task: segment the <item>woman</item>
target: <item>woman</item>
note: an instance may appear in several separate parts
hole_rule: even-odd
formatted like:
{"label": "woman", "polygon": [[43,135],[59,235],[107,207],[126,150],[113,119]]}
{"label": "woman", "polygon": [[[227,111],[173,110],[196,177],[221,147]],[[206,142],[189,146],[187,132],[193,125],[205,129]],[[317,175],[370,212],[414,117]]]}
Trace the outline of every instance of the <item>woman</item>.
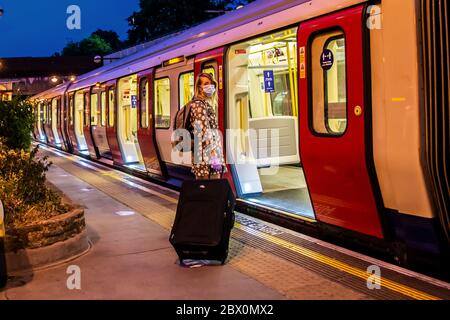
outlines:
{"label": "woman", "polygon": [[226,170],[224,159],[220,132],[218,129],[217,117],[212,104],[215,99],[217,83],[211,75],[207,73],[202,73],[197,78],[195,84],[195,94],[191,104],[190,119],[193,130],[194,138],[193,163],[192,170],[197,179],[219,179]]}

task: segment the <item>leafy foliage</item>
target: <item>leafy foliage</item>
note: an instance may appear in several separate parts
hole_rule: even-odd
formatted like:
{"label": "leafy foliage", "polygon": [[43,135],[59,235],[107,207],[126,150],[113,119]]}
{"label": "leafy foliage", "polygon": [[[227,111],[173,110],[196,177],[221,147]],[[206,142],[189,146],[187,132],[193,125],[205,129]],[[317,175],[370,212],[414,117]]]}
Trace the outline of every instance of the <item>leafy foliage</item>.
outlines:
{"label": "leafy foliage", "polygon": [[[235,10],[238,6],[247,4],[254,0],[140,0],[140,11],[133,13],[127,20],[131,29],[128,32],[128,44],[133,45],[160,37],[192,26],[213,18],[230,10]],[[209,12],[212,11],[216,10],[218,12]]]}
{"label": "leafy foliage", "polygon": [[14,97],[12,101],[0,101],[0,137],[4,137],[4,144],[12,149],[20,149],[29,150],[31,145],[31,133],[33,129],[35,120],[33,103],[20,97]]}
{"label": "leafy foliage", "polygon": [[108,54],[112,52],[121,48],[122,44],[117,33],[113,31],[107,31],[99,29],[91,34],[90,36],[84,39],[79,42],[69,42],[63,50],[62,53],[63,56],[83,56],[104,55]]}
{"label": "leafy foliage", "polygon": [[46,185],[46,179],[45,174],[48,170],[51,164],[46,157],[39,159],[37,157],[38,148],[34,148],[31,152],[9,149],[0,140],[0,199],[3,203],[5,215],[5,222],[7,230],[19,226],[28,225],[40,221],[45,220],[62,213],[67,212],[68,208],[62,204],[60,196]]}

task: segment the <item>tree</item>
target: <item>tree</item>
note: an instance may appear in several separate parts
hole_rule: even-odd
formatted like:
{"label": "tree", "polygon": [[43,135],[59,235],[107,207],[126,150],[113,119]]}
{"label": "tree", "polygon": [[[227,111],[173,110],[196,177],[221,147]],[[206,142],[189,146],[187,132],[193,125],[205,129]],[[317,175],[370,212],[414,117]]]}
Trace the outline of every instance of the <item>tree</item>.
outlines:
{"label": "tree", "polygon": [[113,51],[116,51],[122,49],[123,45],[123,44],[118,35],[115,31],[110,31],[99,29],[98,30],[92,33],[92,35],[96,35],[105,40],[110,46]]}
{"label": "tree", "polygon": [[101,55],[105,55],[122,48],[122,44],[117,33],[113,31],[107,31],[99,29],[94,32],[88,37],[84,39],[79,42],[70,41],[62,51],[62,56],[84,56]]}
{"label": "tree", "polygon": [[25,100],[21,97],[14,97],[12,101],[0,101],[0,139],[3,140],[4,144],[11,149],[19,149],[28,150],[31,145],[31,133],[34,127],[35,120],[34,111],[34,105],[29,100]]}
{"label": "tree", "polygon": [[140,0],[140,11],[134,12],[127,20],[131,29],[128,32],[128,44],[133,45],[144,42],[187,28],[218,16],[216,12],[208,12],[208,10],[218,10],[219,13],[228,10],[233,10],[240,5],[244,5],[254,0]]}

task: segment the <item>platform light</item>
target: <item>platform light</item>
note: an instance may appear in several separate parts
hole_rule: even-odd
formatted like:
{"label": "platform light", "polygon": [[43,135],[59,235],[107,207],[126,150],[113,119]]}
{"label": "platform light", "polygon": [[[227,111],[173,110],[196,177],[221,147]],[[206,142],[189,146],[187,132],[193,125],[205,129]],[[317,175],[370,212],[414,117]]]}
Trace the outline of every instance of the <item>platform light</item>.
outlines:
{"label": "platform light", "polygon": [[101,87],[101,83],[99,82],[98,81],[95,85],[96,88],[100,88]]}
{"label": "platform light", "polygon": [[52,83],[57,83],[58,81],[58,77],[56,76],[52,76],[50,79]]}
{"label": "platform light", "polygon": [[178,56],[180,57],[173,58],[169,60],[163,62],[163,66],[165,67],[175,64],[185,61],[185,57],[183,56]]}
{"label": "platform light", "polygon": [[71,81],[75,81],[76,80],[76,76],[74,75],[73,75],[69,77],[70,82]]}

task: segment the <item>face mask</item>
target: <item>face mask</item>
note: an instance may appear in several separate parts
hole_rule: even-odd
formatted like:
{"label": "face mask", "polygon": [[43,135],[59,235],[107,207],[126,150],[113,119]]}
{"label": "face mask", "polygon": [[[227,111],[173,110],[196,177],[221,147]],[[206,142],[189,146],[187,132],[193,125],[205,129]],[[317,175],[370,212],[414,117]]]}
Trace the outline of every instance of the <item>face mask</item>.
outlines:
{"label": "face mask", "polygon": [[209,97],[213,96],[216,90],[215,87],[216,86],[212,84],[210,85],[203,86],[203,91],[207,97]]}

